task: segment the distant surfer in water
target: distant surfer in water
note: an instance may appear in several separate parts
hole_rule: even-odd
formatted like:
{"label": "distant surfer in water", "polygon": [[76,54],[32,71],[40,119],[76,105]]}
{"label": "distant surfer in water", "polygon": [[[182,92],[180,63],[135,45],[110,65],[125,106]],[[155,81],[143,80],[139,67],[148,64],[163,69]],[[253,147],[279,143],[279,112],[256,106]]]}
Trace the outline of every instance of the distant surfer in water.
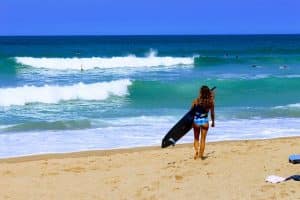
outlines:
{"label": "distant surfer in water", "polygon": [[[195,112],[194,117],[193,127],[194,131],[194,146],[195,152],[194,159],[196,159],[199,157],[202,159],[204,159],[203,153],[204,155],[206,137],[209,127],[208,113],[210,112],[211,114],[211,118],[212,122],[211,126],[214,127],[215,125],[214,101],[214,95],[212,91],[206,86],[205,85],[200,88],[199,97],[193,101],[192,106]],[[199,146],[199,141],[200,132],[201,132],[200,149]]]}
{"label": "distant surfer in water", "polygon": [[280,66],[279,69],[284,69],[282,70],[288,69],[288,66],[284,65],[282,66]]}

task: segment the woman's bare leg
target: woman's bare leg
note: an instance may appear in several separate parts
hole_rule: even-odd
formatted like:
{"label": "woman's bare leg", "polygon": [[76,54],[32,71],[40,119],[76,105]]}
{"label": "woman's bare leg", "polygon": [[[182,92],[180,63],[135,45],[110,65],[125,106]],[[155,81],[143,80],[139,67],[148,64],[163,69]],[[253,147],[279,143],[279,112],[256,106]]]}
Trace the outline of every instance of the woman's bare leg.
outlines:
{"label": "woman's bare leg", "polygon": [[194,148],[195,150],[194,159],[197,159],[199,156],[199,140],[194,140]]}
{"label": "woman's bare leg", "polygon": [[197,159],[199,156],[199,139],[200,131],[200,127],[199,127],[195,125],[193,125],[194,135],[194,148],[195,150],[194,159]]}
{"label": "woman's bare leg", "polygon": [[204,158],[203,156],[205,148],[206,138],[207,133],[208,131],[209,125],[207,124],[208,125],[203,125],[201,128],[201,136],[200,147],[200,151],[199,156],[200,158]]}

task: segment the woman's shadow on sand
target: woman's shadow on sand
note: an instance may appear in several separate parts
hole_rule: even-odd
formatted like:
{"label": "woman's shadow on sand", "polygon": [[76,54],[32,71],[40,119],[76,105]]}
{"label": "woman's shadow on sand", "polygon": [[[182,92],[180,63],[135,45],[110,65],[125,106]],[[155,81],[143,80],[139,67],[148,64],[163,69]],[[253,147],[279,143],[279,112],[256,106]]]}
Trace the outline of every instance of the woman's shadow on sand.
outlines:
{"label": "woman's shadow on sand", "polygon": [[213,157],[213,156],[215,152],[216,151],[213,151],[209,152],[204,156],[200,159],[205,160],[211,157]]}

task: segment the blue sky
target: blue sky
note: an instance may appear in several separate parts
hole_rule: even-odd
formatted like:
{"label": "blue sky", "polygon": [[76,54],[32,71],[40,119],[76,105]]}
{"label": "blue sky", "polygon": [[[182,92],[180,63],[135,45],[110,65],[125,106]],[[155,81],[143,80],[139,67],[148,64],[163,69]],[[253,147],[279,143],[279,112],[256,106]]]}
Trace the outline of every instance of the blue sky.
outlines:
{"label": "blue sky", "polygon": [[256,34],[271,33],[275,34],[290,33],[300,33],[300,0],[179,0],[87,0],[0,0],[0,35],[112,35],[151,34]]}

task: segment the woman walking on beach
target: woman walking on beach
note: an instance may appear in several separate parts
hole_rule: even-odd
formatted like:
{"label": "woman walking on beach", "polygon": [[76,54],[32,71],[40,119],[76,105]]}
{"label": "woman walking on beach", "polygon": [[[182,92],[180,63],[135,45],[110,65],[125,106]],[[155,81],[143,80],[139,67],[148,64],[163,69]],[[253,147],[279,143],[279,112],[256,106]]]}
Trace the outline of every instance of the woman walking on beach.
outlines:
{"label": "woman walking on beach", "polygon": [[[193,127],[194,131],[194,146],[195,152],[194,159],[197,159],[199,156],[201,159],[205,159],[203,155],[204,153],[206,137],[209,127],[208,113],[210,112],[211,114],[211,118],[212,122],[211,126],[214,127],[215,125],[214,101],[214,95],[212,91],[206,86],[205,85],[200,88],[199,97],[193,101],[192,107],[193,107],[195,112],[194,119]],[[199,147],[199,139],[200,133],[201,131],[200,150]]]}

